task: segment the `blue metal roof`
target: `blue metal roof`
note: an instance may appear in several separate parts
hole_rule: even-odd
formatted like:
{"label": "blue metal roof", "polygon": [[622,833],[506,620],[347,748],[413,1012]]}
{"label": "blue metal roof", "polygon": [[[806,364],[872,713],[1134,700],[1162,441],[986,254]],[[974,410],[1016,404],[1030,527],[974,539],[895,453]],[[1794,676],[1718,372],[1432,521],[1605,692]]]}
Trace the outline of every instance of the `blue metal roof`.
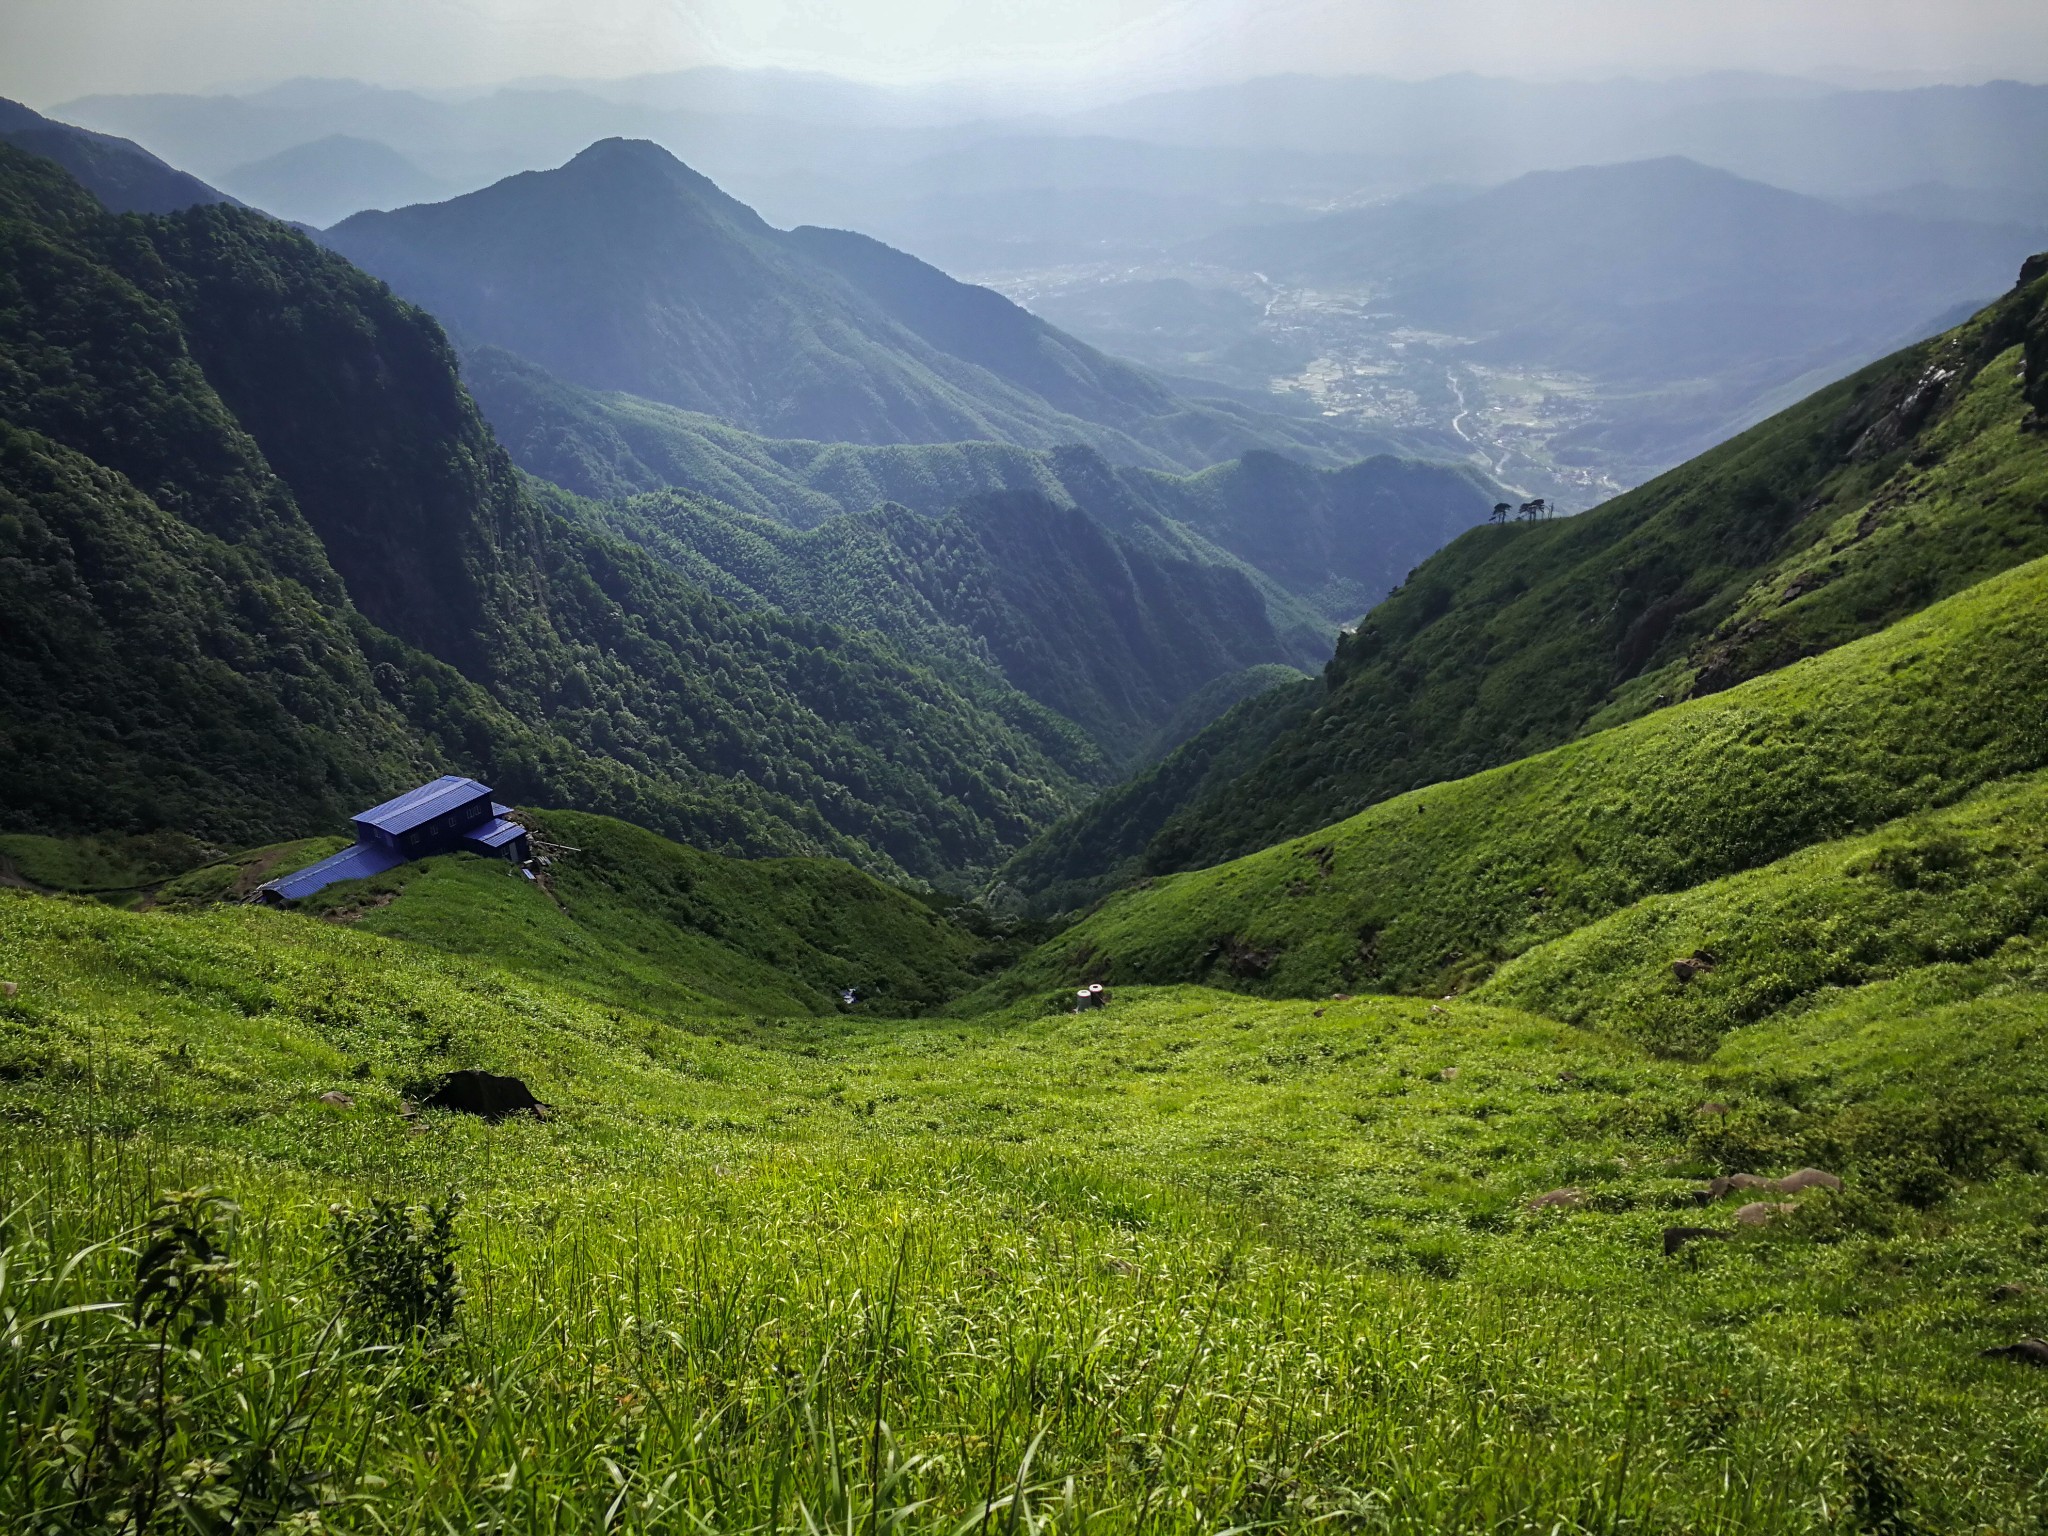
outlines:
{"label": "blue metal roof", "polygon": [[499,849],[525,834],[526,829],[518,824],[500,819],[495,819],[464,834],[464,841],[493,849]]}
{"label": "blue metal roof", "polygon": [[393,835],[402,834],[480,797],[488,798],[492,790],[477,781],[459,776],[443,776],[359,814],[353,819],[358,823],[368,824]]}
{"label": "blue metal roof", "polygon": [[288,899],[300,899],[338,881],[363,878],[384,872],[408,861],[400,854],[376,845],[359,843],[279,879],[267,883],[265,887]]}

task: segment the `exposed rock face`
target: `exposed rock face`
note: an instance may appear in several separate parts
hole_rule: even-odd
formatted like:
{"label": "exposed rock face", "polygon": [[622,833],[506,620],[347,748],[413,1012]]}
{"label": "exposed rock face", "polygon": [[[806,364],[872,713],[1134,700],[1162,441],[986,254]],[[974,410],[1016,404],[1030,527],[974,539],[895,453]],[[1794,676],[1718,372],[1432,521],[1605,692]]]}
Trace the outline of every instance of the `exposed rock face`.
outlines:
{"label": "exposed rock face", "polygon": [[1743,1225],[1761,1227],[1782,1216],[1796,1211],[1797,1205],[1781,1202],[1754,1202],[1740,1207],[1736,1212],[1736,1221]]}
{"label": "exposed rock face", "polygon": [[1981,1352],[1981,1358],[2002,1359],[2038,1367],[2048,1367],[2048,1341],[2029,1337],[2011,1345],[1988,1349]]}
{"label": "exposed rock face", "polygon": [[1682,984],[1689,982],[1697,976],[1710,973],[1716,968],[1717,958],[1710,952],[1701,948],[1690,956],[1674,961],[1672,965],[1675,978]]}
{"label": "exposed rock face", "polygon": [[1528,1202],[1527,1208],[1532,1211],[1554,1208],[1574,1208],[1584,1203],[1585,1195],[1583,1190],[1575,1188],[1561,1188],[1538,1196]]}
{"label": "exposed rock face", "polygon": [[494,1122],[514,1114],[529,1113],[538,1118],[547,1119],[548,1107],[539,1101],[521,1080],[471,1069],[452,1072],[423,1102],[423,1106],[474,1115]]}
{"label": "exposed rock face", "polygon": [[1809,1167],[1774,1182],[1771,1187],[1778,1193],[1789,1194],[1799,1193],[1812,1188],[1824,1188],[1833,1192],[1839,1192],[1843,1186],[1842,1180],[1836,1176],[1821,1170]]}

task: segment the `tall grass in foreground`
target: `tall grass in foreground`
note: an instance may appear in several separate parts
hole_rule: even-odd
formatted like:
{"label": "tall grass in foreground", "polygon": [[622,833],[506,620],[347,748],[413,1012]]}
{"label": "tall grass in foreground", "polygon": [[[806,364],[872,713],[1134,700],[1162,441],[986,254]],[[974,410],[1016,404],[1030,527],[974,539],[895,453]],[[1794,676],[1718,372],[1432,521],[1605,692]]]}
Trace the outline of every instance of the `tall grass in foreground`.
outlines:
{"label": "tall grass in foreground", "polygon": [[[462,1294],[432,1317],[363,1304],[362,1199],[260,1166],[153,1153],[143,1141],[86,1145],[13,1138],[0,1147],[5,1252],[0,1277],[0,1506],[31,1530],[998,1531],[1295,1529],[1558,1531],[1857,1529],[2028,1527],[1996,1467],[1902,1467],[1880,1389],[1823,1352],[1808,1360],[1658,1327],[1643,1311],[1375,1271],[1349,1272],[1231,1236],[1210,1211],[1055,1156],[991,1148],[851,1150],[831,1162],[789,1152],[694,1185],[567,1184],[550,1197],[480,1189],[451,1228]],[[414,1212],[394,1241],[431,1261],[431,1219]],[[206,1184],[239,1197],[238,1212],[192,1192]]]}

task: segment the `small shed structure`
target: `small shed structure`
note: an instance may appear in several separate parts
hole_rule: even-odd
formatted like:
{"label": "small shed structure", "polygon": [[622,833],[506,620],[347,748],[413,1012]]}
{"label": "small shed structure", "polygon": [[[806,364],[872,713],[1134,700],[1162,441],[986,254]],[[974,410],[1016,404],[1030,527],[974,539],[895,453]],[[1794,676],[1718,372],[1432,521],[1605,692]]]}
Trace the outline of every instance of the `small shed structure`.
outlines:
{"label": "small shed structure", "polygon": [[490,787],[460,776],[443,776],[361,813],[352,819],[357,841],[350,847],[261,887],[258,894],[269,900],[296,900],[334,883],[378,874],[410,861],[456,851],[469,851],[522,864],[532,855],[527,829],[509,819],[511,808],[494,802]]}

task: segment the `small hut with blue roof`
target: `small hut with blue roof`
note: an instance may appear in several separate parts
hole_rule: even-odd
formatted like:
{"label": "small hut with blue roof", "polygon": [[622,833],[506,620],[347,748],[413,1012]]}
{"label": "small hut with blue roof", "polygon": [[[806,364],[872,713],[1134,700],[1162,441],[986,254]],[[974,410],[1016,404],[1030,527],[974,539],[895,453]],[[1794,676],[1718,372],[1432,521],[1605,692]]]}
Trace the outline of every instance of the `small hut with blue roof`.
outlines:
{"label": "small hut with blue roof", "polygon": [[414,860],[457,851],[469,851],[523,865],[532,855],[527,829],[510,820],[511,808],[494,802],[491,788],[466,777],[444,776],[354,816],[355,845],[261,887],[258,894],[269,900],[300,900],[338,881],[370,877]]}

